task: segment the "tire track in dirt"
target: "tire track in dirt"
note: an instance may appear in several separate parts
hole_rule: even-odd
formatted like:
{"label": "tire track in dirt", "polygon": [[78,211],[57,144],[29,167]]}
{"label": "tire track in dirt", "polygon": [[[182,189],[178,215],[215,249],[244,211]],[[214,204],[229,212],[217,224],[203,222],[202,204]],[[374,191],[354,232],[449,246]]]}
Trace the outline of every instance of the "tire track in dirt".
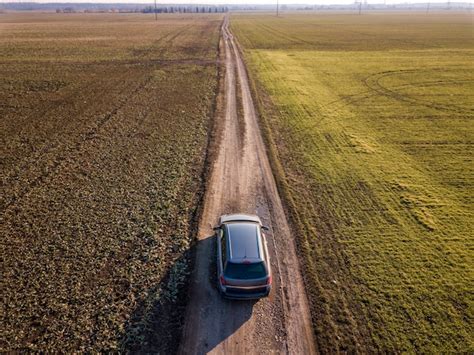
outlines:
{"label": "tire track in dirt", "polygon": [[[371,89],[365,91],[350,95],[346,95],[337,100],[332,101],[324,106],[329,109],[333,108],[332,112],[337,112],[337,106],[342,107],[346,106],[368,99],[373,98],[381,94]],[[390,87],[390,90],[397,92],[396,89],[437,87],[441,86],[457,84],[464,84],[473,82],[473,80],[437,80],[433,81],[425,81],[413,83],[409,83]]]}
{"label": "tire track in dirt", "polygon": [[[471,113],[473,110],[465,108],[452,104],[442,104],[435,102],[421,100],[395,90],[382,84],[382,80],[387,77],[410,73],[416,73],[421,70],[413,69],[411,70],[400,70],[386,71],[373,74],[364,79],[364,84],[370,89],[381,95],[400,101],[416,105],[426,106],[425,107],[443,111],[461,113]],[[417,83],[413,81],[412,85],[416,85]],[[439,71],[443,71],[443,69],[438,69]],[[438,70],[434,68],[430,70]]]}
{"label": "tire track in dirt", "polygon": [[[71,150],[68,151],[66,155],[59,155],[51,166],[40,174],[29,181],[23,189],[22,189],[3,205],[0,209],[3,213],[20,200],[32,190],[41,185],[49,176],[53,175],[68,158],[71,154],[81,150],[86,143],[94,139],[103,126],[109,121],[134,97],[151,81],[152,77],[150,76],[137,86],[127,98],[119,103],[114,109],[100,118],[94,126],[88,129],[85,133],[81,134],[81,139],[75,143]],[[47,153],[51,147],[47,147],[45,153]]]}
{"label": "tire track in dirt", "polygon": [[[26,64],[43,65],[59,65],[82,66],[86,68],[97,66],[102,66],[119,65],[130,66],[134,65],[143,67],[148,65],[153,66],[158,64],[163,66],[182,65],[190,64],[195,65],[211,66],[216,64],[215,60],[209,59],[195,58],[189,57],[191,58],[175,59],[140,59],[142,58],[134,59],[116,59],[97,61],[57,61],[59,60],[51,61],[32,61]],[[25,64],[25,60],[14,60],[10,61],[0,61],[0,65],[20,65]]]}
{"label": "tire track in dirt", "polygon": [[[217,157],[212,167],[199,228],[194,271],[190,288],[190,293],[180,353],[185,354],[224,353],[277,353],[308,354],[315,353],[315,345],[308,304],[293,240],[279,196],[264,145],[250,91],[246,70],[238,46],[228,28],[227,16],[222,27],[222,44],[225,55],[225,77],[223,99],[225,107],[217,118],[222,126],[222,131],[217,138],[219,142]],[[214,284],[217,278],[213,269],[215,262],[215,240],[212,229],[220,215],[233,212],[257,213],[271,229],[269,245],[274,281],[271,297],[257,301],[231,301],[221,298]],[[240,89],[244,124],[239,123],[237,92]]]}
{"label": "tire track in dirt", "polygon": [[[413,105],[423,106],[441,111],[448,111],[459,114],[468,114],[474,110],[451,104],[439,104],[429,101],[416,98],[397,90],[401,89],[437,87],[452,85],[460,85],[472,83],[473,81],[469,79],[461,80],[437,80],[414,82],[389,87],[381,84],[383,78],[400,74],[415,72],[419,70],[401,70],[397,71],[384,72],[372,74],[363,79],[363,83],[368,89],[354,94],[342,96],[336,100],[327,103],[323,108],[327,110],[330,114],[336,113],[345,107],[359,103],[364,100],[372,99],[378,96],[384,96],[388,98]],[[315,127],[319,125],[328,118],[327,114],[314,120],[313,124],[309,125],[305,129]]]}
{"label": "tire track in dirt", "polygon": [[[150,83],[153,77],[148,75],[144,77],[130,93],[125,98],[120,100],[112,110],[98,117],[97,121],[95,122],[81,134],[78,140],[67,150],[67,154],[59,154],[55,156],[53,163],[48,166],[42,168],[40,173],[28,178],[28,182],[12,195],[8,197],[4,196],[0,200],[0,211],[5,212],[33,190],[44,183],[48,177],[53,176],[61,166],[67,160],[69,156],[81,150],[86,143],[94,139],[105,124],[115,117],[130,101],[134,97],[140,93],[140,91]],[[122,64],[127,64],[142,63],[138,65],[153,65],[160,64],[164,65],[185,64],[196,64],[194,59],[190,61],[186,59],[178,60],[151,60],[142,59],[142,54],[136,54],[137,59],[125,61],[118,61]],[[20,177],[16,175],[17,171],[27,172],[31,167],[31,159],[27,159],[19,168],[12,169],[3,176],[1,180],[1,185],[6,186],[11,185],[12,180],[19,181]],[[155,44],[164,42],[168,44],[184,33],[193,26],[189,25],[176,31],[172,31],[159,39]],[[43,162],[42,158],[56,148],[58,144],[49,142],[40,149],[35,158],[35,166]],[[54,105],[46,107],[39,112],[35,112],[35,115],[42,117],[50,110],[62,105],[64,101],[72,99],[78,92],[72,91],[63,100],[55,102]],[[159,55],[161,55],[169,49],[162,49]],[[100,62],[88,63],[88,65],[102,64]],[[103,88],[103,90],[111,90],[112,86]],[[115,61],[105,61],[103,63],[111,64]],[[126,72],[116,74],[125,77]]]}

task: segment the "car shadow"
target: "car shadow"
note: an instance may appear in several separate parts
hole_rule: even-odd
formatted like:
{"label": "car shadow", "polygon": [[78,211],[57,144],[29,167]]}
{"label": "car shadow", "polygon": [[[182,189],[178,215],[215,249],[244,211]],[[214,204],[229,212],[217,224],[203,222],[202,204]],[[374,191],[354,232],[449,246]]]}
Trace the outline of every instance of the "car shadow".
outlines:
{"label": "car shadow", "polygon": [[192,283],[190,287],[190,296],[187,315],[189,317],[187,327],[184,331],[180,353],[187,354],[191,353],[198,354],[210,352],[224,341],[231,341],[231,336],[237,332],[251,317],[256,300],[231,300],[223,298],[218,291],[217,280],[217,263],[216,236],[213,235],[199,241],[196,246],[196,262],[192,277]]}
{"label": "car shadow", "polygon": [[[174,354],[178,352],[185,353],[207,353],[223,342],[227,340],[246,322],[251,318],[253,307],[256,301],[237,301],[224,299],[219,293],[217,287],[216,244],[216,238],[214,234],[213,236],[197,241],[187,250],[170,266],[158,285],[148,290],[146,298],[139,300],[124,328],[119,341],[119,351],[129,353],[157,353]],[[184,328],[186,317],[192,317],[188,320],[188,328],[192,330],[192,336]],[[185,265],[189,265],[191,272],[186,272]]]}

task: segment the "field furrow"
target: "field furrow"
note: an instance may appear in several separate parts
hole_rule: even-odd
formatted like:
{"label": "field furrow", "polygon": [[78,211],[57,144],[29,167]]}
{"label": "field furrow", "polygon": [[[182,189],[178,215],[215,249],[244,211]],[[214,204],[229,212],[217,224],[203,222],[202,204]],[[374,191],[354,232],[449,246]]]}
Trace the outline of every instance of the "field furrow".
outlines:
{"label": "field furrow", "polygon": [[91,352],[110,351],[175,352],[179,343],[191,257],[190,250],[194,236],[198,207],[202,195],[205,158],[217,87],[217,68],[220,15],[161,15],[159,23],[147,15],[27,14],[8,14],[0,26],[0,138],[1,146],[3,285],[2,340],[1,351],[76,351]]}
{"label": "field furrow", "polygon": [[295,229],[311,306],[317,344],[321,352],[469,352],[473,350],[472,334],[473,232],[473,203],[474,81],[472,19],[465,13],[435,13],[428,16],[404,13],[382,13],[358,16],[340,13],[321,14],[285,14],[280,17],[254,14],[235,14],[232,19],[232,26],[243,46],[255,86],[267,142],[272,153],[272,164]]}

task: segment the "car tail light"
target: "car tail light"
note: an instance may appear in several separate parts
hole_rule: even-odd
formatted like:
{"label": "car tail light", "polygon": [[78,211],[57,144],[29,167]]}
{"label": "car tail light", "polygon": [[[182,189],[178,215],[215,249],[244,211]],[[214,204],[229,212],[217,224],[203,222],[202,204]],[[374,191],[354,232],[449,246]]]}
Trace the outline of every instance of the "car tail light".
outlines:
{"label": "car tail light", "polygon": [[271,285],[272,283],[272,276],[268,276],[267,281],[267,285]]}
{"label": "car tail light", "polygon": [[225,279],[223,275],[220,276],[220,281],[221,285],[226,285],[226,283]]}

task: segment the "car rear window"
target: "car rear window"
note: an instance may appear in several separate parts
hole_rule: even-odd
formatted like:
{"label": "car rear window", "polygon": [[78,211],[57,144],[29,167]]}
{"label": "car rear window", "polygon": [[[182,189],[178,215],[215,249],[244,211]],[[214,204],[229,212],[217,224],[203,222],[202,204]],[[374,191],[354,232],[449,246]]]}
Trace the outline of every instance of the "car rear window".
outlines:
{"label": "car rear window", "polygon": [[236,263],[228,262],[224,273],[226,277],[236,279],[255,279],[262,278],[266,276],[266,271],[263,262],[253,263],[243,264],[245,263]]}
{"label": "car rear window", "polygon": [[230,246],[231,258],[259,258],[258,229],[258,225],[254,223],[249,224],[245,223],[233,223],[228,225],[228,229],[230,241]]}

